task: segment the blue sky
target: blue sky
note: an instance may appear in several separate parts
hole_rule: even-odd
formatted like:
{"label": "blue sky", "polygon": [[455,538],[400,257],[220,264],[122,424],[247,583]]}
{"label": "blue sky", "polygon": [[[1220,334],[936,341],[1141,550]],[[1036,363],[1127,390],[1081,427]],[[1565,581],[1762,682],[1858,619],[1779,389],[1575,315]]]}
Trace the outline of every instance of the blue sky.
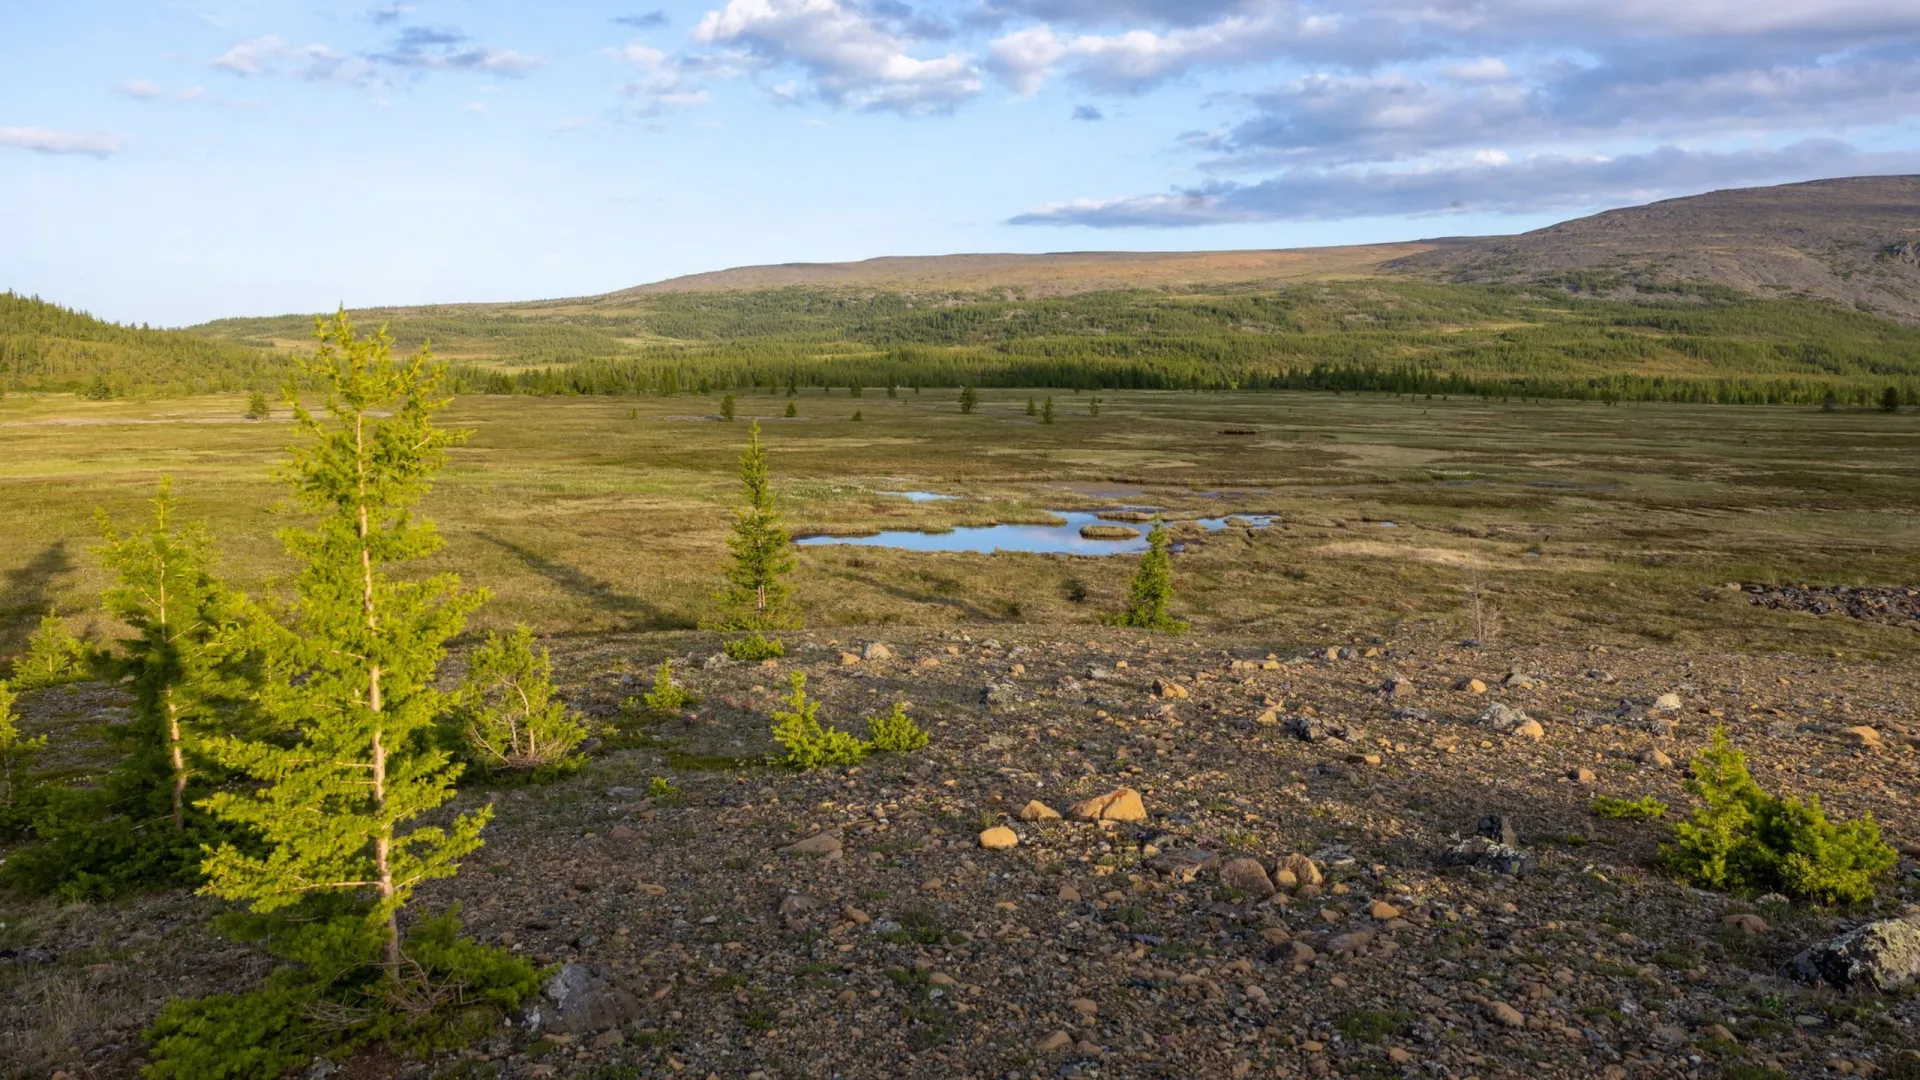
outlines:
{"label": "blue sky", "polygon": [[480,0],[11,2],[0,52],[0,284],[121,320],[164,324],[355,305],[527,299],[604,292],[672,275],[754,263],[951,252],[1278,247],[1522,230],[1598,209],[1719,188],[1861,173],[1920,172],[1920,0],[726,0],[524,4]]}

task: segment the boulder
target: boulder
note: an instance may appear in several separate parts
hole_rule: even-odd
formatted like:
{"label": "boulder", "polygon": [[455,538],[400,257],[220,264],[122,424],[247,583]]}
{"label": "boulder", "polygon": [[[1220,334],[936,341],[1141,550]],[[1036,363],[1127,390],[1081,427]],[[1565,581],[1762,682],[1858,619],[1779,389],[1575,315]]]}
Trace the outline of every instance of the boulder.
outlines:
{"label": "boulder", "polygon": [[1189,691],[1182,685],[1174,681],[1163,679],[1156,679],[1153,684],[1153,693],[1160,698],[1171,700],[1184,700],[1190,697]]}
{"label": "boulder", "polygon": [[1808,983],[1825,982],[1839,988],[1857,987],[1884,993],[1920,983],[1920,914],[1865,923],[1823,944],[1813,946],[1794,957],[1786,966],[1788,975]]}
{"label": "boulder", "polygon": [[1089,821],[1144,822],[1148,819],[1142,799],[1137,791],[1123,787],[1103,795],[1088,799],[1074,805],[1069,812],[1077,819]]}
{"label": "boulder", "polygon": [[1275,868],[1275,876],[1284,875],[1292,879],[1292,884],[1303,886],[1320,886],[1324,881],[1324,875],[1319,866],[1311,859],[1306,856],[1296,853],[1285,856],[1278,861]]}
{"label": "boulder", "polygon": [[870,642],[863,648],[862,658],[867,661],[882,661],[892,659],[894,655],[888,646],[880,642]]}
{"label": "boulder", "polygon": [[1264,867],[1256,860],[1249,858],[1237,858],[1224,863],[1220,869],[1220,879],[1223,886],[1243,891],[1257,898],[1262,898],[1272,895],[1276,890]]}
{"label": "boulder", "polygon": [[545,984],[526,1012],[526,1027],[535,1032],[589,1034],[622,1027],[641,1016],[641,1002],[613,979],[612,973],[597,965],[566,963]]}
{"label": "boulder", "polygon": [[1039,822],[1059,820],[1061,815],[1046,804],[1038,800],[1030,800],[1022,809],[1019,814],[1020,820],[1030,822]]}
{"label": "boulder", "polygon": [[1201,872],[1219,866],[1220,862],[1217,854],[1206,849],[1192,848],[1166,852],[1152,858],[1147,864],[1150,868],[1175,882],[1190,882]]}
{"label": "boulder", "polygon": [[820,833],[781,848],[782,853],[838,858],[841,854],[843,847],[840,837],[831,833]]}
{"label": "boulder", "polygon": [[995,826],[982,831],[979,835],[978,840],[981,847],[990,850],[1005,850],[1017,847],[1020,837],[1011,829],[1004,826]]}
{"label": "boulder", "polygon": [[1479,717],[1480,723],[1502,734],[1513,734],[1524,725],[1530,722],[1529,717],[1522,711],[1500,702],[1494,702]]}

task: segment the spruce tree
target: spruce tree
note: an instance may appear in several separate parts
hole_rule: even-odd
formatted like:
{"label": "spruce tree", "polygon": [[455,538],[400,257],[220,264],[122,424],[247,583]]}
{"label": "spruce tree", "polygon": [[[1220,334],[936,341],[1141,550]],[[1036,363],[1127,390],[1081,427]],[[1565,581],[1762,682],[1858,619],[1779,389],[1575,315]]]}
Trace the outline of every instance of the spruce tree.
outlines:
{"label": "spruce tree", "polygon": [[245,414],[246,418],[252,420],[265,420],[270,414],[270,405],[265,394],[257,389],[250,392]]}
{"label": "spruce tree", "polygon": [[1096,417],[1100,414],[1101,401],[1098,395],[1092,395],[1089,399],[1088,406],[1090,415]]}
{"label": "spruce tree", "polygon": [[242,597],[228,589],[213,572],[213,544],[202,526],[175,527],[171,481],[163,479],[153,505],[152,523],[145,531],[122,537],[102,513],[103,544],[96,552],[117,580],[102,596],[105,610],[134,629],[114,667],[130,678],[135,700],[132,721],[120,731],[130,750],[110,782],[122,806],[141,816],[137,803],[158,801],[160,794],[174,832],[185,830],[189,800],[186,792],[198,758],[200,735],[224,714],[231,717],[250,688],[230,645],[242,614]]}
{"label": "spruce tree", "polygon": [[1037,415],[1037,406],[1036,399],[1030,395],[1026,406],[1026,415],[1031,416]]}
{"label": "spruce tree", "polygon": [[1043,407],[1040,413],[1042,424],[1054,424],[1056,416],[1054,403],[1052,397],[1048,396],[1045,400]]}
{"label": "spruce tree", "polygon": [[16,696],[8,681],[0,681],[0,823],[5,823],[20,802],[27,783],[27,775],[32,758],[45,748],[48,739],[43,735],[33,739],[20,736],[14,711]]}
{"label": "spruce tree", "polygon": [[730,393],[723,397],[720,406],[721,415],[726,422],[733,422],[736,417],[736,401],[734,395]]}
{"label": "spruce tree", "polygon": [[971,385],[963,386],[959,399],[960,410],[964,415],[973,412],[978,402],[978,394]]}
{"label": "spruce tree", "polygon": [[789,401],[786,407],[784,415],[788,418],[793,418],[797,417],[797,405],[793,402]]}
{"label": "spruce tree", "polygon": [[1142,556],[1131,584],[1127,609],[1114,618],[1115,625],[1177,633],[1187,629],[1187,624],[1172,617],[1169,608],[1173,592],[1171,572],[1171,539],[1163,524],[1156,520],[1148,535],[1148,549]]}
{"label": "spruce tree", "polygon": [[741,460],[741,478],[748,504],[738,511],[728,544],[734,558],[726,573],[726,586],[720,599],[725,612],[720,628],[758,632],[792,627],[798,623],[789,609],[790,587],[782,580],[795,563],[788,534],[780,518],[770,480],[768,460],[757,423],[751,427],[749,440]]}
{"label": "spruce tree", "polygon": [[271,742],[224,738],[208,744],[215,759],[262,782],[256,792],[221,791],[204,804],[218,817],[256,830],[263,854],[223,843],[203,864],[208,891],[268,914],[310,897],[343,896],[365,902],[360,940],[397,982],[403,961],[398,915],[420,883],[456,873],[458,859],[479,847],[490,807],[458,815],[444,828],[415,822],[450,798],[459,768],[430,735],[448,700],[433,684],[447,642],[482,598],[449,574],[415,581],[396,579],[387,568],[434,553],[441,542],[431,523],[410,512],[460,434],[434,427],[445,371],[425,348],[404,362],[395,362],[385,328],[361,339],[344,312],[315,323],[320,345],[304,367],[311,383],[325,392],[324,419],[289,401],[307,444],[295,447],[284,475],[304,507],[318,514],[312,528],[284,531],[286,549],[304,564],[285,623],[262,628],[271,661],[260,704],[293,738]]}
{"label": "spruce tree", "polygon": [[85,677],[88,658],[87,646],[69,631],[64,619],[50,608],[30,638],[27,653],[16,662],[12,683],[16,689],[35,689],[74,682]]}

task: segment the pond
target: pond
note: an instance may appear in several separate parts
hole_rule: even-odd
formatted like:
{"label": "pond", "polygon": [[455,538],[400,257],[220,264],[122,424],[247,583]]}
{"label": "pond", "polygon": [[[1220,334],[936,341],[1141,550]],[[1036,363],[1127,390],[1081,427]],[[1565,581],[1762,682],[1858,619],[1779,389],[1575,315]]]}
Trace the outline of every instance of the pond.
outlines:
{"label": "pond", "polygon": [[[957,528],[944,532],[925,532],[914,530],[895,530],[859,537],[815,536],[795,541],[803,546],[846,545],[885,547],[924,552],[956,552],[989,553],[1002,551],[1100,556],[1146,551],[1145,525],[1104,520],[1095,511],[1049,511],[1065,521],[1059,525],[1008,524]],[[1127,539],[1089,539],[1079,534],[1082,527],[1092,525],[1107,526],[1124,523],[1139,528],[1141,535]],[[1180,525],[1199,525],[1211,532],[1228,527],[1226,517],[1181,520]],[[1239,518],[1259,528],[1271,524],[1272,516],[1244,515]]]}

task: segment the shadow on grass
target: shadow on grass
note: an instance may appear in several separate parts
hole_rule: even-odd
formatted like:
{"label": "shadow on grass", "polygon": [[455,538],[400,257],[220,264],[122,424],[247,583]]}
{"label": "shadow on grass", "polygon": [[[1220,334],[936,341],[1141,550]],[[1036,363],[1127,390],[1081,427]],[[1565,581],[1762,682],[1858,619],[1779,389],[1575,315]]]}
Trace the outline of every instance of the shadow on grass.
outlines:
{"label": "shadow on grass", "polygon": [[477,537],[506,551],[528,569],[546,579],[567,594],[599,610],[628,620],[628,630],[674,630],[695,628],[695,624],[683,617],[667,611],[641,597],[622,592],[574,567],[539,554],[509,540],[487,533],[474,533]]}
{"label": "shadow on grass", "polygon": [[5,587],[0,590],[0,656],[22,652],[33,629],[52,604],[52,586],[56,578],[72,572],[75,568],[67,552],[67,541],[63,539],[53,542],[23,566],[5,573]]}

